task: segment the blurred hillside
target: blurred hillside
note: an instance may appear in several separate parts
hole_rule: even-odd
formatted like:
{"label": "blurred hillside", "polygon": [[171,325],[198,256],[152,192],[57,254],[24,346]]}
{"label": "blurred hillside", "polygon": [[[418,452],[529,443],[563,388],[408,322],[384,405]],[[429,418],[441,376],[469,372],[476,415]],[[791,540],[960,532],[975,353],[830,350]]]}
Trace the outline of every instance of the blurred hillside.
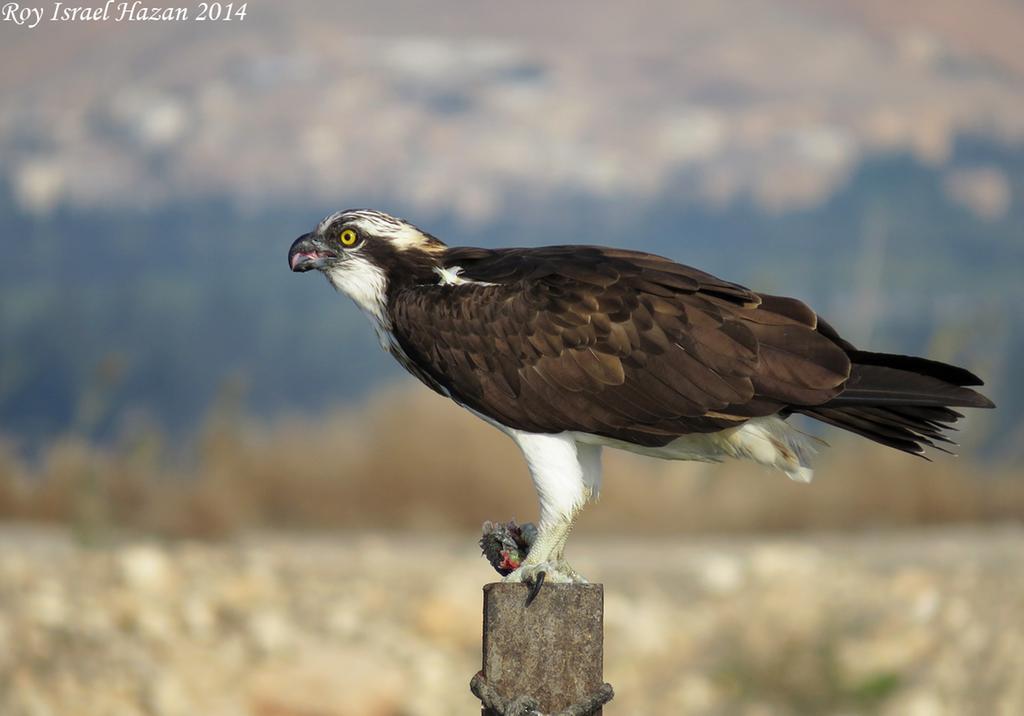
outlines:
{"label": "blurred hillside", "polygon": [[532,7],[468,5],[450,0],[428,5],[322,1],[285,4],[251,3],[244,23],[142,25],[44,23],[35,30],[0,25],[0,429],[31,451],[67,432],[108,441],[146,425],[187,436],[226,392],[266,419],[358,399],[401,373],[375,346],[364,320],[319,281],[289,275],[283,262],[287,244],[329,210],[370,204],[408,217],[452,244],[604,243],[654,251],[752,286],[805,298],[855,342],[881,350],[913,352],[967,365],[987,379],[1000,419],[971,419],[968,443],[997,457],[1021,457],[1024,385],[1013,369],[1024,357],[1021,273],[1024,255],[1024,10],[1011,0],[912,2],[765,0],[592,6],[580,0]]}
{"label": "blurred hillside", "polygon": [[[68,430],[107,439],[143,422],[188,433],[224,391],[237,392],[245,409],[267,417],[289,412],[326,409],[340,401],[357,399],[403,373],[378,347],[363,316],[316,277],[289,274],[285,260],[287,245],[331,207],[293,204],[241,211],[230,199],[181,202],[139,211],[69,206],[39,217],[17,208],[8,193],[0,221],[6,244],[0,279],[0,426],[30,445]],[[1012,308],[1024,299],[1020,270],[1024,263],[1024,203],[1017,201],[1002,219],[982,219],[948,200],[943,187],[960,166],[998,165],[1019,195],[1024,183],[1024,150],[1006,150],[978,140],[961,140],[948,170],[931,169],[906,156],[877,157],[865,163],[833,198],[815,209],[772,215],[746,203],[716,210],[688,202],[671,188],[644,201],[607,203],[590,197],[568,196],[538,212],[510,212],[483,227],[469,228],[452,216],[428,215],[412,219],[453,244],[504,245],[585,242],[627,246],[661,253],[760,289],[795,295],[809,302],[853,341],[880,350],[917,353],[969,366],[984,377],[999,408],[998,422],[972,415],[967,428],[991,427],[975,445],[1003,455],[1019,454],[1020,423],[1024,412],[1024,382],[1013,369],[1024,357],[1024,315]],[[402,212],[387,200],[366,201]]]}
{"label": "blurred hillside", "polygon": [[[663,193],[667,184],[685,183],[688,198],[716,206],[745,197],[757,206],[778,210],[820,205],[864,158],[880,152],[909,152],[934,167],[946,164],[957,135],[980,132],[1010,143],[1024,140],[1024,66],[1018,40],[1024,32],[1024,8],[1011,0],[912,2],[769,0],[670,2],[604,5],[598,12],[586,1],[495,6],[448,0],[421,5],[393,1],[251,3],[244,22],[141,25],[44,23],[33,32],[2,26],[0,158],[20,204],[40,213],[62,203],[135,209],[178,199],[228,194],[250,205],[310,198],[333,205],[385,190],[416,215],[451,212],[465,221],[487,221],[555,194],[583,194],[611,201]],[[997,171],[957,194],[984,214],[1002,215],[1008,205],[1006,179]]]}

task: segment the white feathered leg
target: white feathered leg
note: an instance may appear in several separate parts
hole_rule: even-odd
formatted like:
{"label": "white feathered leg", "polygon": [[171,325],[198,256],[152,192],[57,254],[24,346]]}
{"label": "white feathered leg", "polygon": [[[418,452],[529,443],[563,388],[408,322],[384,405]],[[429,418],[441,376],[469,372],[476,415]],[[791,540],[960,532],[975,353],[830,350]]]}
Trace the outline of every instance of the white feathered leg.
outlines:
{"label": "white feathered leg", "polygon": [[[599,494],[602,477],[602,446],[577,442],[577,458],[581,468],[583,482],[587,500],[595,499]],[[559,572],[570,577],[573,582],[584,583],[588,581],[571,566],[564,557],[564,550],[568,537],[579,511],[577,510],[570,522],[569,527],[556,547],[551,559],[557,566]]]}
{"label": "white feathered leg", "polygon": [[[555,582],[569,582],[581,579],[575,572],[563,568],[562,552],[576,514],[590,496],[592,490],[587,478],[591,477],[595,451],[598,467],[597,477],[599,481],[600,446],[579,446],[568,434],[539,434],[510,430],[509,434],[516,441],[523,453],[540,500],[540,514],[537,537],[526,559],[520,567],[505,577],[505,581],[535,582],[542,571],[546,579]],[[590,469],[585,470],[580,458]]]}

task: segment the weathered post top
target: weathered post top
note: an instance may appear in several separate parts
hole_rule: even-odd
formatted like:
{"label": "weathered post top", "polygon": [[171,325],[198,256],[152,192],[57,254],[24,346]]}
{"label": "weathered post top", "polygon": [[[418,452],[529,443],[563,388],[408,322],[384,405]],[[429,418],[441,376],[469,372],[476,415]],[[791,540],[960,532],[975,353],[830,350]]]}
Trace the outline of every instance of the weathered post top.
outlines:
{"label": "weathered post top", "polygon": [[[601,714],[600,705],[611,699],[611,688],[603,683],[603,587],[599,584],[545,584],[529,607],[525,606],[529,588],[523,583],[491,583],[484,586],[483,625],[483,684],[508,704],[518,698],[531,697],[541,713]],[[485,698],[484,716],[506,716],[488,706]],[[474,693],[480,689],[479,676],[474,681]]]}

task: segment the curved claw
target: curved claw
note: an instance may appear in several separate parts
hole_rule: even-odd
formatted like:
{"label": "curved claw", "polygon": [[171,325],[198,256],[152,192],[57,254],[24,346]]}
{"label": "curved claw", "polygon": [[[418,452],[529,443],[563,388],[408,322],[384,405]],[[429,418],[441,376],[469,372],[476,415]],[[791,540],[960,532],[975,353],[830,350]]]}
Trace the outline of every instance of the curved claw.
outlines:
{"label": "curved claw", "polygon": [[544,583],[546,576],[546,571],[539,571],[531,582],[529,582],[529,591],[524,606],[529,607],[539,593]]}

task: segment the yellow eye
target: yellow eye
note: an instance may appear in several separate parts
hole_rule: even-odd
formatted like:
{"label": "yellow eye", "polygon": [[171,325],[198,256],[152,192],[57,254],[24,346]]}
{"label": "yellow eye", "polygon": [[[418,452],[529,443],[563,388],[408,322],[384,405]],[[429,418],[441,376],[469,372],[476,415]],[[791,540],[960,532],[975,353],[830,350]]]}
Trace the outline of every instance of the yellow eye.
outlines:
{"label": "yellow eye", "polygon": [[357,236],[355,231],[351,229],[345,229],[340,234],[339,240],[343,246],[350,247],[354,245],[357,241]]}

